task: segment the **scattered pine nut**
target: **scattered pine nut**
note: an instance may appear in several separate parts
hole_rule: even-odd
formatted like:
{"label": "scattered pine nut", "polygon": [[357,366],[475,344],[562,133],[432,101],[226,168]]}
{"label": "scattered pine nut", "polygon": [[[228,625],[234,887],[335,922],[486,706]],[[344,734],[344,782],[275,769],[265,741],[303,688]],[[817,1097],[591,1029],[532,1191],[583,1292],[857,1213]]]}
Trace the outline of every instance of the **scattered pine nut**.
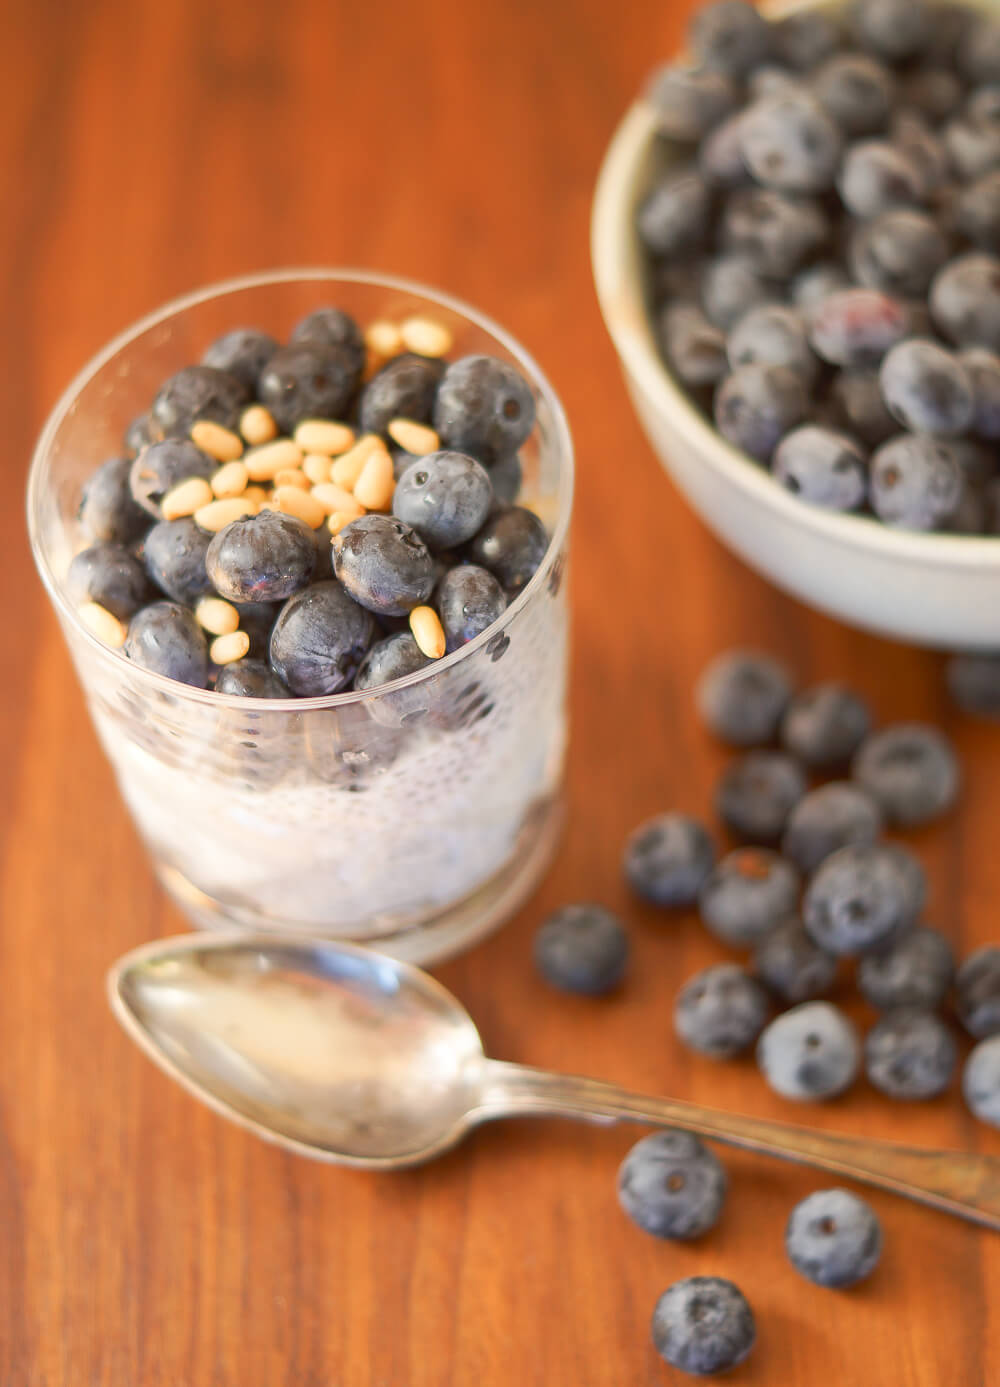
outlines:
{"label": "scattered pine nut", "polygon": [[246,489],[248,481],[248,473],[245,464],[240,461],[231,461],[219,468],[210,480],[211,489],[217,498],[224,498],[236,496],[242,494]]}
{"label": "scattered pine nut", "polygon": [[294,432],[294,441],[306,452],[316,453],[331,456],[344,453],[353,446],[355,439],[354,430],[347,425],[333,421],[318,419],[310,419],[299,422]]}
{"label": "scattered pine nut", "polygon": [[399,334],[406,349],[415,353],[429,357],[441,357],[447,354],[453,344],[453,336],[449,329],[437,321],[420,315],[416,315],[405,320],[400,326]]}
{"label": "scattered pine nut", "polygon": [[301,490],[298,486],[278,486],[271,497],[273,506],[282,513],[294,516],[301,520],[312,529],[320,528],[326,517],[326,511],[310,492]]}
{"label": "scattered pine nut", "polygon": [[268,499],[268,492],[264,487],[252,484],[247,486],[242,495],[248,506],[253,508],[252,513],[261,507]]}
{"label": "scattered pine nut", "polygon": [[78,614],[86,627],[104,644],[113,649],[119,649],[125,644],[127,633],[125,625],[103,606],[95,602],[87,602],[78,607]]}
{"label": "scattered pine nut", "polygon": [[396,418],[389,423],[387,431],[392,439],[404,450],[418,456],[424,456],[440,449],[440,440],[437,434],[432,428],[408,419]]}
{"label": "scattered pine nut", "polygon": [[309,453],[303,458],[302,471],[312,484],[321,484],[329,481],[331,476],[331,459],[325,455]]}
{"label": "scattered pine nut", "polygon": [[367,509],[376,511],[385,510],[390,506],[395,487],[393,463],[388,451],[383,448],[375,450],[370,454],[354,487],[354,499]]}
{"label": "scattered pine nut", "polygon": [[255,515],[260,507],[260,502],[250,495],[250,487],[240,496],[214,500],[199,508],[194,514],[194,518],[199,527],[212,533],[217,533],[233,522],[242,518]]}
{"label": "scattered pine nut", "polygon": [[269,410],[261,405],[251,405],[242,414],[239,427],[243,437],[250,446],[257,446],[265,444],[276,438],[278,434],[277,425]]}
{"label": "scattered pine nut", "polygon": [[213,421],[207,420],[198,420],[192,426],[190,432],[192,441],[202,450],[220,462],[227,463],[240,458],[244,450],[244,443],[238,434]]}
{"label": "scattered pine nut", "polygon": [[309,490],[310,484],[309,480],[300,468],[286,468],[281,470],[274,476],[274,484],[275,488],[282,486],[294,486],[302,490]]}
{"label": "scattered pine nut", "polygon": [[431,659],[437,659],[444,655],[446,647],[445,635],[437,613],[430,606],[418,606],[411,611],[409,621],[412,634],[421,652]]}
{"label": "scattered pine nut", "polygon": [[230,634],[236,631],[239,625],[239,613],[233,605],[221,598],[206,596],[197,601],[194,611],[196,619],[203,628],[212,634],[218,636]]}
{"label": "scattered pine nut", "polygon": [[369,457],[377,450],[386,451],[384,443],[376,434],[366,434],[347,452],[336,458],[332,463],[330,477],[333,482],[352,491]]}
{"label": "scattered pine nut", "polygon": [[280,469],[300,467],[304,452],[290,439],[284,438],[252,449],[244,459],[250,479],[257,482],[272,480]]}
{"label": "scattered pine nut", "polygon": [[180,482],[165,494],[161,503],[161,511],[164,519],[169,521],[193,515],[196,511],[213,501],[213,493],[208,481],[203,478],[191,477]]}
{"label": "scattered pine nut", "polygon": [[400,353],[404,345],[399,328],[389,320],[376,320],[365,329],[364,338],[366,345],[375,356],[388,359]]}
{"label": "scattered pine nut", "polygon": [[363,507],[349,491],[331,482],[315,485],[311,493],[327,514],[331,514],[335,511],[357,509],[359,514],[363,512]]}
{"label": "scattered pine nut", "polygon": [[351,523],[365,513],[361,506],[356,505],[352,510],[335,511],[330,515],[327,524],[332,536],[337,535],[347,525]]}
{"label": "scattered pine nut", "polygon": [[226,634],[219,635],[211,644],[209,651],[210,658],[215,665],[224,665],[243,658],[248,652],[250,648],[250,636],[244,631],[237,630]]}

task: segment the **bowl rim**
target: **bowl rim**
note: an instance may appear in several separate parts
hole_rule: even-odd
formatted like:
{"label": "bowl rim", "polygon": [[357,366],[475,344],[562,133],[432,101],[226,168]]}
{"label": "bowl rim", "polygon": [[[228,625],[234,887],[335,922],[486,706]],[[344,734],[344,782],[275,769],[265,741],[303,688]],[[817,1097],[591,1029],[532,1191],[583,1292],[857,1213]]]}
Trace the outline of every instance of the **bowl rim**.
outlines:
{"label": "bowl rim", "polygon": [[[565,411],[546,374],[520,342],[489,316],[454,296],[410,278],[353,267],[293,266],[263,270],[216,281],[173,298],[139,318],[106,342],[73,377],[48,415],[31,455],[26,494],[27,526],[34,562],[54,607],[112,673],[172,697],[202,703],[214,709],[246,709],[249,701],[256,711],[305,713],[310,710],[339,708],[372,701],[419,684],[466,661],[482,649],[535,599],[566,543],[572,511],[575,482],[575,450]],[[81,392],[106,365],[141,336],[183,312],[209,301],[246,290],[311,281],[334,287],[341,283],[360,284],[418,297],[461,317],[495,339],[513,358],[544,401],[552,421],[553,445],[559,459],[558,511],[541,564],[527,584],[493,624],[467,644],[411,674],[367,690],[351,690],[322,696],[252,699],[188,685],[135,664],[104,644],[84,625],[42,548],[39,526],[43,466],[56,436]]]}

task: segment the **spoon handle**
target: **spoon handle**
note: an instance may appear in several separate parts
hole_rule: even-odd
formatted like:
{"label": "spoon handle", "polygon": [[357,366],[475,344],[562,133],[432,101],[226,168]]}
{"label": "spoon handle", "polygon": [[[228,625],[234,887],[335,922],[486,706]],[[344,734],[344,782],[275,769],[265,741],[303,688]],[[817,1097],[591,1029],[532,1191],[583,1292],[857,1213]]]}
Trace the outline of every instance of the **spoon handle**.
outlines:
{"label": "spoon handle", "polygon": [[680,1128],[721,1143],[808,1165],[887,1190],[1000,1232],[1000,1159],[974,1153],[913,1148],[894,1143],[814,1130],[782,1122],[729,1113],[678,1100],[634,1094],[611,1083],[490,1060],[484,1080],[482,1104],[477,1114],[484,1119],[506,1115],[533,1115],[629,1121]]}

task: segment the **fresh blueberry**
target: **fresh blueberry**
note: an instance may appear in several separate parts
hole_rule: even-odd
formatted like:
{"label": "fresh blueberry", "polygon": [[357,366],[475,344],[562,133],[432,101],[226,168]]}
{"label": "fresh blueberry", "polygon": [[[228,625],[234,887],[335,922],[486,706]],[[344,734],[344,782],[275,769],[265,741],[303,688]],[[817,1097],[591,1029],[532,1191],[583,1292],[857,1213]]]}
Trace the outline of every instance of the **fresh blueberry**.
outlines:
{"label": "fresh blueberry", "polygon": [[643,1138],[632,1147],[618,1169],[618,1200],[625,1214],[644,1232],[663,1239],[688,1240],[702,1236],[716,1226],[722,1213],[728,1187],[727,1175],[717,1157],[694,1134],[668,1128]]}
{"label": "fresh blueberry", "polygon": [[150,579],[172,600],[192,606],[199,597],[211,591],[213,586],[206,569],[206,558],[213,535],[202,530],[190,516],[176,520],[160,522],[152,527],[146,537],[143,548],[145,567]]}
{"label": "fresh blueberry", "polygon": [[143,565],[122,545],[96,542],[77,554],[69,566],[66,582],[70,597],[77,604],[97,602],[121,621],[128,622],[133,615],[152,595]]}
{"label": "fresh blueberry", "polygon": [[442,451],[421,458],[418,466],[410,466],[400,479],[393,494],[392,509],[394,515],[414,529],[429,547],[436,550],[458,547],[473,537],[485,522],[493,503],[493,491],[487,470],[472,458],[462,453]]}
{"label": "fresh blueberry", "polygon": [[659,256],[679,256],[699,248],[703,243],[710,220],[712,199],[709,188],[695,167],[685,167],[678,169],[671,169],[657,181],[641,203],[636,214],[636,226],[642,243],[651,254]]}
{"label": "fresh blueberry", "polygon": [[811,77],[814,94],[822,107],[847,135],[852,138],[873,134],[883,130],[887,124],[894,96],[894,81],[888,69],[874,58],[858,53],[839,53],[830,57]]}
{"label": "fresh blueberry", "polygon": [[762,1032],[757,1045],[757,1061],[764,1078],[773,1090],[784,1097],[801,1101],[828,1099],[843,1092],[856,1080],[861,1064],[861,1045],[856,1028],[843,1012],[827,1001],[809,1001],[796,1006],[778,1016]]}
{"label": "fresh blueberry", "polygon": [[352,342],[330,345],[303,342],[282,347],[269,360],[258,378],[257,392],[260,402],[268,408],[282,433],[291,433],[300,421],[307,418],[347,418],[359,385],[363,366],[363,357]]}
{"label": "fresh blueberry", "polygon": [[964,182],[980,179],[1000,167],[1000,121],[996,111],[976,108],[971,100],[964,110],[947,122],[943,128],[943,141],[950,163]]}
{"label": "fresh blueberry", "polygon": [[698,903],[701,920],[715,936],[731,946],[744,947],[756,943],[795,910],[800,884],[798,874],[793,866],[777,854],[766,849],[752,847],[735,850],[723,858],[707,877],[700,891]]}
{"label": "fresh blueberry", "polygon": [[395,419],[402,418],[428,424],[432,415],[435,396],[445,369],[444,362],[410,353],[404,353],[387,362],[362,389],[359,402],[359,423],[364,432],[385,435],[389,424]]}
{"label": "fresh blueberry", "polygon": [[753,180],[742,158],[741,125],[742,112],[738,112],[722,121],[702,139],[697,152],[698,169],[705,180],[712,188],[725,190],[750,186]]}
{"label": "fresh blueberry", "polygon": [[859,990],[870,1004],[881,1011],[901,1007],[935,1008],[943,1002],[951,984],[955,968],[954,953],[948,940],[938,931],[926,926],[915,926],[887,950],[866,955],[858,962],[857,977]]}
{"label": "fresh blueberry", "polygon": [[940,203],[947,201],[953,173],[952,162],[941,133],[931,128],[921,115],[911,110],[899,110],[893,116],[890,127],[890,134],[893,145],[905,153],[921,172],[929,198]]}
{"label": "fresh blueberry", "polygon": [[810,687],[793,696],[785,712],[781,726],[781,741],[787,751],[811,768],[826,770],[846,764],[870,729],[871,717],[867,704],[853,690],[833,680]]}
{"label": "fresh blueberry", "polygon": [[987,718],[1000,718],[1000,655],[969,652],[953,656],[948,662],[946,672],[947,684],[951,697],[962,711]]}
{"label": "fresh blueberry", "polygon": [[723,963],[708,968],[690,978],[680,990],[674,1008],[674,1027],[678,1036],[689,1048],[715,1059],[728,1059],[744,1052],[753,1044],[767,1020],[769,1009],[768,997],[762,986],[735,963]]}
{"label": "fresh blueberry", "polygon": [[129,483],[132,498],[144,511],[158,519],[163,518],[160,506],[164,495],[180,482],[193,477],[208,479],[213,475],[217,465],[214,459],[187,440],[166,439],[142,450],[130,466]]}
{"label": "fresh blueberry", "polygon": [[933,125],[939,124],[954,114],[962,102],[964,95],[964,89],[958,77],[946,67],[937,65],[938,56],[935,49],[929,49],[930,62],[912,69],[901,77],[899,92],[900,105],[904,109],[914,111]]}
{"label": "fresh blueberry", "polygon": [[881,1226],[873,1210],[864,1200],[847,1190],[832,1188],[814,1193],[798,1203],[789,1218],[785,1233],[786,1251],[793,1266],[806,1279],[820,1286],[831,1288],[846,1288],[867,1278],[875,1268],[880,1258],[882,1246]]}
{"label": "fresh blueberry", "polygon": [[947,443],[926,435],[901,435],[883,444],[873,455],[870,464],[870,499],[874,511],[885,524],[901,528],[928,531],[943,529],[961,502],[964,486],[962,475],[954,456]]}
{"label": "fresh blueberry", "polygon": [[894,64],[910,59],[923,52],[931,36],[930,6],[926,0],[855,0],[851,10],[852,27],[859,46],[885,62]]}
{"label": "fresh blueberry", "polygon": [[782,839],[782,852],[803,874],[810,875],[830,855],[849,844],[869,845],[876,841],[882,828],[882,814],[876,801],[866,790],[848,781],[833,781],[812,790],[803,797],[790,813]]}
{"label": "fresh blueberry", "polygon": [[837,959],[813,943],[798,919],[790,917],[782,921],[757,943],[753,956],[753,972],[767,987],[785,1002],[799,1004],[825,995],[833,986],[837,972]]}
{"label": "fresh blueberry", "polygon": [[911,338],[896,345],[888,352],[881,365],[879,376],[882,393],[891,414],[907,429],[913,432],[947,436],[963,435],[973,422],[974,403],[972,382],[962,363],[955,355],[931,340]]}
{"label": "fresh blueberry", "polygon": [[605,994],[617,987],[624,975],[628,957],[628,938],[620,919],[605,907],[594,904],[576,904],[563,907],[547,918],[535,936],[533,948],[535,964],[542,977],[554,987],[567,992],[593,996]]}
{"label": "fresh blueberry", "polygon": [[848,287],[850,282],[843,266],[833,261],[820,261],[805,268],[796,275],[790,286],[791,301],[801,314],[807,314],[830,294]]}
{"label": "fresh blueberry", "polygon": [[448,654],[474,639],[496,621],[506,609],[507,601],[504,590],[491,572],[475,565],[458,565],[447,572],[438,584],[435,595],[435,603],[445,634]]}
{"label": "fresh blueberry", "polygon": [[804,425],[785,435],[776,448],[772,464],[773,474],[782,486],[808,503],[839,511],[856,510],[863,505],[867,492],[867,468],[865,454],[856,442],[846,435],[818,425]]}
{"label": "fresh blueberry", "polygon": [[855,142],[846,152],[838,178],[838,187],[843,204],[854,217],[874,218],[895,208],[919,206],[925,199],[928,191],[925,179],[919,166],[905,150],[887,141],[871,139]]}
{"label": "fresh blueberry", "polygon": [[908,333],[910,326],[910,313],[905,303],[880,291],[862,288],[852,288],[832,293],[810,314],[810,339],[812,347],[820,357],[834,365],[856,370],[876,367],[887,351]]}
{"label": "fresh blueberry", "polygon": [[867,1034],[864,1047],[866,1074],[873,1087],[893,1099],[918,1100],[937,1096],[950,1086],[957,1061],[957,1045],[949,1028],[932,1011],[911,1007],[892,1009]]}
{"label": "fresh blueberry", "polygon": [[240,414],[251,397],[249,388],[235,376],[207,365],[192,365],[183,368],[163,384],[154,399],[151,410],[154,424],[164,438],[186,437],[194,423],[202,419],[216,422],[230,429],[237,428]]}
{"label": "fresh blueberry", "polygon": [[970,1053],[964,1067],[962,1079],[963,1096],[970,1110],[976,1118],[995,1127],[1000,1127],[1000,1034],[978,1042]]}
{"label": "fresh blueberry", "polygon": [[317,551],[312,531],[298,518],[271,510],[264,510],[257,515],[234,521],[212,537],[205,556],[206,572],[217,592],[225,598],[238,603],[272,601],[286,598],[306,587],[312,578],[317,562]]}
{"label": "fresh blueberry", "polygon": [[148,411],[133,418],[126,430],[123,441],[127,452],[133,457],[143,448],[156,440],[157,435],[153,427],[151,415]]}
{"label": "fresh blueberry", "polygon": [[277,601],[271,602],[263,602],[239,603],[239,618],[240,628],[250,637],[249,657],[266,661],[268,657],[271,631],[281,608],[281,603]]}
{"label": "fresh blueberry", "polygon": [[144,668],[171,679],[200,688],[206,687],[208,672],[208,651],[205,635],[189,609],[174,602],[164,601],[151,604],[138,611],[130,622],[123,652],[134,662]]}
{"label": "fresh blueberry", "polygon": [[740,99],[737,86],[720,72],[704,69],[694,69],[678,64],[666,64],[653,73],[647,85],[645,95],[652,109],[657,131],[668,139],[695,144],[715,126],[734,111]]}
{"label": "fresh blueberry", "polygon": [[956,230],[979,249],[995,254],[1000,250],[1000,170],[995,169],[959,191],[953,206],[953,219]]}
{"label": "fresh blueberry", "polygon": [[806,792],[806,778],[798,763],[784,752],[757,750],[746,753],[729,764],[718,783],[714,798],[716,812],[731,831],[752,842],[770,843],[779,839],[791,812]]}
{"label": "fresh blueberry", "polygon": [[747,94],[753,101],[793,91],[802,91],[800,74],[779,63],[768,63],[759,67],[749,75],[747,82]]}
{"label": "fresh blueberry", "polygon": [[490,356],[473,355],[461,358],[448,365],[439,385],[432,415],[433,423],[444,447],[470,454],[487,466],[520,447],[530,434],[535,421],[535,401],[530,387],[514,365]]}
{"label": "fresh blueberry", "polygon": [[333,567],[337,577],[354,600],[379,616],[405,616],[416,607],[426,603],[435,584],[435,564],[428,548],[412,528],[394,517],[369,513],[346,526],[333,540]]}
{"label": "fresh blueberry", "polygon": [[960,71],[970,84],[1000,83],[1000,21],[991,14],[984,13],[975,17],[969,16],[970,21],[957,47],[957,60]]}
{"label": "fresh blueberry", "polygon": [[749,257],[743,254],[728,254],[716,258],[706,265],[700,288],[703,308],[710,322],[725,333],[752,307],[775,299],[775,289],[752,267]]}
{"label": "fresh blueberry", "polygon": [[860,223],[853,232],[848,249],[848,261],[853,278],[859,285],[906,298],[924,295],[937,271],[948,260],[949,244],[935,220],[927,213],[906,208],[888,211],[870,221]]}
{"label": "fresh blueberry", "polygon": [[133,463],[129,457],[111,458],[90,475],[83,487],[79,515],[80,522],[90,537],[101,542],[129,545],[139,538],[149,526],[149,514],[133,497],[130,486],[130,475]]}
{"label": "fresh blueberry", "polygon": [[[744,256],[756,274],[772,279],[789,279],[805,264],[822,252],[829,238],[830,228],[828,217],[819,203],[808,198],[792,197],[769,188],[738,189],[731,193],[722,211],[720,222],[720,238],[725,252]],[[776,297],[773,286],[767,297]]]}
{"label": "fresh blueberry", "polygon": [[513,451],[493,463],[489,470],[490,481],[492,486],[495,505],[502,507],[513,506],[520,493],[523,477],[523,470],[519,455]]}
{"label": "fresh blueberry", "polygon": [[1000,353],[1000,259],[980,252],[971,252],[951,261],[938,271],[931,285],[929,303],[935,326],[942,335],[962,347],[981,346]]}
{"label": "fresh blueberry", "polygon": [[354,689],[359,690],[369,690],[417,672],[432,662],[418,647],[410,631],[398,631],[372,645],[362,660],[354,680]]}
{"label": "fresh blueberry", "polygon": [[891,945],[914,923],[923,905],[925,886],[922,870],[914,857],[896,844],[847,844],[824,860],[807,887],[802,915],[807,932],[818,946],[835,955],[859,955]]}
{"label": "fresh blueberry", "polygon": [[202,358],[202,364],[227,373],[240,381],[249,392],[254,393],[260,373],[279,347],[279,343],[270,335],[257,329],[239,328],[228,332],[214,341],[205,352]]}
{"label": "fresh blueberry", "polygon": [[[973,403],[971,430],[981,438],[993,440],[1000,438],[1000,355],[983,348],[972,348],[960,353],[958,359],[971,384]],[[967,481],[987,482],[995,474],[996,462],[993,451],[983,449],[980,454],[982,466],[977,466],[974,477],[963,467]]]}
{"label": "fresh blueberry", "polygon": [[983,1039],[1000,1033],[1000,947],[989,945],[976,950],[966,958],[958,968],[955,978],[956,1011],[965,1030],[976,1039]]}
{"label": "fresh blueberry", "polygon": [[771,50],[770,26],[748,0],[713,0],[696,11],[689,25],[689,41],[692,53],[706,68],[723,72],[730,77],[741,78],[767,59]]}
{"label": "fresh blueberry", "polygon": [[351,348],[355,354],[358,371],[364,366],[365,349],[363,335],[355,319],[342,310],[332,307],[322,307],[311,312],[298,322],[290,334],[289,340],[292,345],[304,344],[317,347]]}
{"label": "fresh blueberry", "polygon": [[837,372],[832,381],[828,398],[833,418],[838,425],[870,449],[876,448],[898,432],[898,426],[888,411],[881,392],[877,374],[869,371],[844,371]]}
{"label": "fresh blueberry", "polygon": [[760,462],[767,462],[782,438],[802,421],[808,410],[807,392],[800,376],[786,367],[755,364],[741,367],[723,381],[715,393],[714,414],[716,426],[726,440]]}
{"label": "fresh blueberry", "polygon": [[525,587],[540,565],[548,547],[548,535],[542,521],[531,511],[519,505],[493,512],[466,548],[465,552],[471,563],[484,567],[493,573],[508,594],[514,595]]}
{"label": "fresh blueberry", "polygon": [[677,377],[688,387],[713,386],[727,373],[726,339],[722,331],[713,325],[697,306],[682,302],[665,305],[658,318],[658,335],[665,358]]}
{"label": "fresh blueberry", "polygon": [[803,73],[810,73],[835,54],[843,45],[844,36],[838,24],[824,11],[805,8],[771,24],[772,44],[776,57],[784,64]]}
{"label": "fresh blueberry", "polygon": [[271,667],[294,694],[302,696],[330,695],[339,692],[350,684],[377,633],[376,624],[370,612],[355,603],[338,581],[318,582],[294,595],[284,605],[272,631],[270,647]]}
{"label": "fresh blueberry", "polygon": [[727,340],[727,355],[732,370],[750,364],[785,366],[799,374],[805,384],[809,385],[815,378],[819,364],[809,345],[807,331],[801,315],[793,308],[776,304],[767,304],[750,309],[733,327]]}
{"label": "fresh blueberry", "polygon": [[792,693],[791,677],[786,667],[768,654],[750,650],[735,650],[721,653],[704,669],[696,689],[696,701],[699,713],[706,724],[719,738],[733,746],[752,747],[766,744],[774,738]]}
{"label": "fresh blueberry", "polygon": [[215,686],[216,692],[248,698],[280,699],[289,697],[288,689],[264,660],[246,657],[223,666],[217,677]]}
{"label": "fresh blueberry", "polygon": [[956,801],[960,779],[959,767],[952,745],[937,728],[919,723],[900,723],[870,734],[861,745],[852,763],[852,777],[878,801],[889,823],[911,826],[924,823],[949,809]]}
{"label": "fresh blueberry", "polygon": [[730,1281],[714,1276],[692,1276],[673,1284],[657,1301],[652,1320],[652,1338],[656,1350],[667,1363],[689,1374],[705,1376],[722,1372],[744,1361],[752,1350],[757,1335],[753,1313],[742,1292]]}
{"label": "fresh blueberry", "polygon": [[679,813],[665,813],[645,821],[630,836],[625,847],[624,868],[626,878],[635,894],[659,906],[684,907],[694,905],[703,884],[714,864],[715,852],[711,839],[705,829],[697,820]]}
{"label": "fresh blueberry", "polygon": [[793,193],[822,192],[832,185],[840,160],[842,145],[842,133],[814,97],[798,88],[758,99],[745,110],[741,124],[741,146],[744,162],[757,181],[762,185]]}

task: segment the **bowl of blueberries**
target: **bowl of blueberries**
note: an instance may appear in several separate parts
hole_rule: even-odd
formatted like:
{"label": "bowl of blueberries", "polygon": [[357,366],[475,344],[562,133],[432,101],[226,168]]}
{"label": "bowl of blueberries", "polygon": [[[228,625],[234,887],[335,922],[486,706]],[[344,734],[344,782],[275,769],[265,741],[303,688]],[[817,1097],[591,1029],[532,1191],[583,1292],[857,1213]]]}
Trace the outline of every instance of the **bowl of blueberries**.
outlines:
{"label": "bowl of blueberries", "polygon": [[911,642],[954,649],[1000,649],[1000,12],[981,3],[908,0],[769,6],[764,14],[744,0],[713,0],[693,15],[686,58],[657,69],[615,133],[598,180],[592,218],[592,257],[598,296],[638,416],[659,458],[695,510],[726,545],[785,591],[850,623]]}

